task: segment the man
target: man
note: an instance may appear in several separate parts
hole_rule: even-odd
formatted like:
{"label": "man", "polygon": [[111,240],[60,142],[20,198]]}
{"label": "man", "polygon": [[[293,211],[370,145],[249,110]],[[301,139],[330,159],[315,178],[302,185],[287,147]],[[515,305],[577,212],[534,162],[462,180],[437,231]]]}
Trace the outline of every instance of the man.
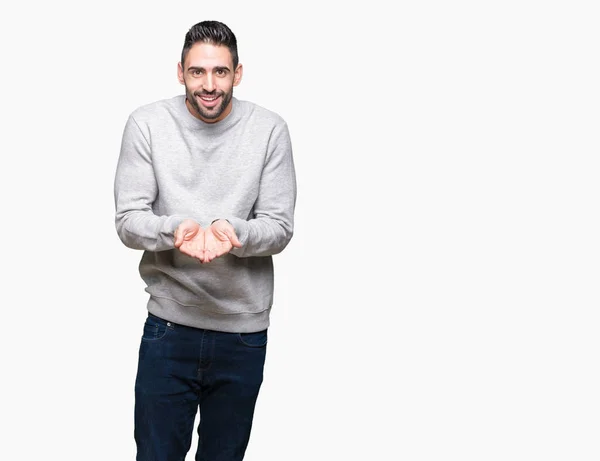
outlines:
{"label": "man", "polygon": [[125,125],[115,179],[116,228],[121,241],[130,248],[144,250],[138,269],[149,293],[135,385],[135,437],[138,461],[183,461],[190,448],[196,411],[200,410],[199,437],[196,461],[242,461],[249,439],[256,399],[261,386],[274,284],[272,256],[282,251],[292,239],[296,184],[290,137],[286,122],[275,112],[233,97],[233,88],[241,82],[243,67],[238,63],[237,40],[230,28],[218,21],[204,21],[193,26],[186,34],[177,76],[186,94],[142,106],[131,113]]}

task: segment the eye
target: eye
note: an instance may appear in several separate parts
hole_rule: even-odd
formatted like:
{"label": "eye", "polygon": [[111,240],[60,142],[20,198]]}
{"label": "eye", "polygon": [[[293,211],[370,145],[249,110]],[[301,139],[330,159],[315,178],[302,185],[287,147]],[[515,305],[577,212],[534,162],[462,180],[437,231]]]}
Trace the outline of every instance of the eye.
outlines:
{"label": "eye", "polygon": [[221,76],[225,75],[226,71],[225,73],[225,70],[221,69],[219,69],[216,71],[217,75]]}
{"label": "eye", "polygon": [[193,76],[197,76],[201,75],[202,71],[199,69],[193,69],[195,70],[191,70],[193,71],[191,72]]}

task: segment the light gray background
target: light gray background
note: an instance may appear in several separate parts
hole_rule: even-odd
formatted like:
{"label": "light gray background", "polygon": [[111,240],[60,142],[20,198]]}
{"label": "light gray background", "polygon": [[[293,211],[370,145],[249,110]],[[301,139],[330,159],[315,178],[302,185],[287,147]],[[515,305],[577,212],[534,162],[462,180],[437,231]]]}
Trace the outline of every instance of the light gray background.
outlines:
{"label": "light gray background", "polygon": [[600,422],[598,196],[599,48],[598,15],[593,1],[413,2],[388,3],[370,2],[211,2],[31,2],[4,5],[0,11],[2,151],[2,326],[1,330],[3,458],[14,460],[133,460],[133,386],[146,299],[136,266],[142,253],[123,247],[114,230],[112,185],[124,122],[136,106],[183,92],[175,72],[186,30],[201,19],[225,21],[237,34],[244,78],[234,95],[277,111],[290,123],[299,185],[296,233],[289,247],[276,258],[276,289],[265,378],[246,460],[338,460],[467,461],[598,460]]}

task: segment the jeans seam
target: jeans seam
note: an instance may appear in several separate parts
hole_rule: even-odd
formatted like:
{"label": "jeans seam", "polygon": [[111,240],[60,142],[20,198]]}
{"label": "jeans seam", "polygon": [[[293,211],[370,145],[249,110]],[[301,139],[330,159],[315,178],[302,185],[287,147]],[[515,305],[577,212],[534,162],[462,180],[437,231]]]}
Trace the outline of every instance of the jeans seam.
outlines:
{"label": "jeans seam", "polygon": [[[143,334],[141,340],[146,342],[150,342],[159,341],[165,337],[170,329],[171,329],[168,324],[164,325],[165,331],[162,336],[158,337],[150,338],[145,338]],[[158,321],[153,320],[153,324],[156,328],[157,332],[155,333],[158,333],[159,326],[160,326]]]}
{"label": "jeans seam", "polygon": [[[267,345],[268,341],[268,336],[266,339],[264,343],[259,345],[246,343],[243,338],[243,333],[238,333],[237,336],[239,342],[243,345],[250,348],[256,348],[256,349],[265,347]],[[258,332],[255,333],[262,333],[262,331]]]}

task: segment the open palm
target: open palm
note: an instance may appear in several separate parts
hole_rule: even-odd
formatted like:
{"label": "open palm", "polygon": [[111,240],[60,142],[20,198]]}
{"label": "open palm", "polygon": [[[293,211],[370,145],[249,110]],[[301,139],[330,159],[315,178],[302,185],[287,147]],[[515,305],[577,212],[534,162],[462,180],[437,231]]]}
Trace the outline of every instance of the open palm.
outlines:
{"label": "open palm", "polygon": [[204,257],[203,262],[209,262],[229,252],[234,247],[230,239],[230,238],[224,230],[214,226],[211,226],[204,231]]}
{"label": "open palm", "polygon": [[196,222],[188,219],[182,222],[175,231],[175,247],[179,249],[182,253],[202,261],[205,256],[204,239],[204,229]]}
{"label": "open palm", "polygon": [[242,245],[238,239],[232,225],[226,220],[218,220],[205,229],[193,220],[187,219],[180,224],[175,232],[175,241],[174,245],[183,253],[199,260],[203,263],[207,263],[231,251],[233,247],[240,248]]}

